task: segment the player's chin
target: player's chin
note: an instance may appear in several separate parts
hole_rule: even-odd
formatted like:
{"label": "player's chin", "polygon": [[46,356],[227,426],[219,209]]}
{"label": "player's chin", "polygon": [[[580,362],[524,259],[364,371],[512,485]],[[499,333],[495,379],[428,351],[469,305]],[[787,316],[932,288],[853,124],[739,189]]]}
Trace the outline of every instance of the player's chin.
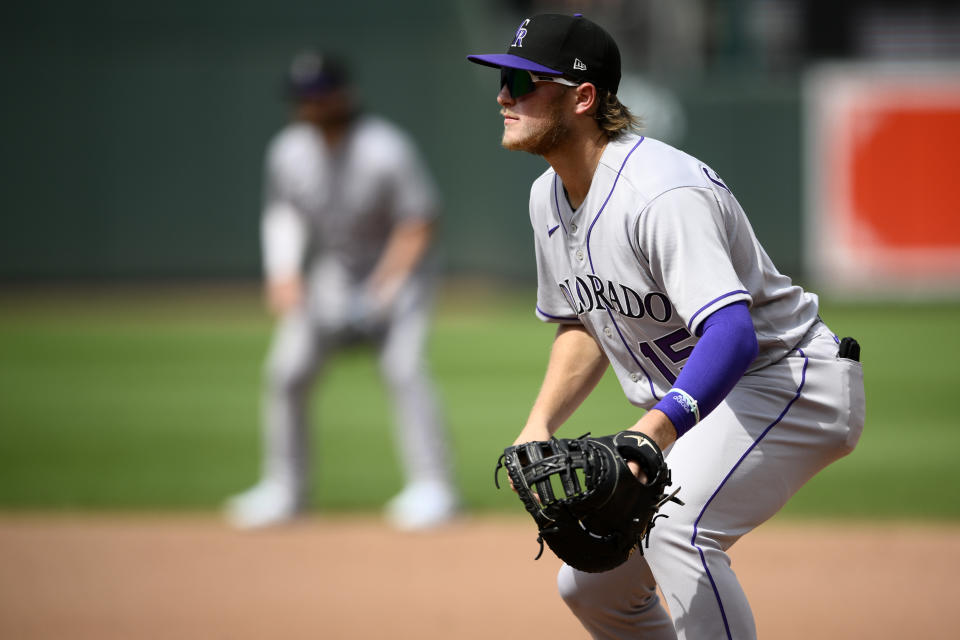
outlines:
{"label": "player's chin", "polygon": [[532,126],[521,128],[515,124],[505,128],[501,143],[504,148],[513,151],[521,151],[543,156],[551,152],[560,145],[567,133],[568,129],[557,122],[540,126]]}
{"label": "player's chin", "polygon": [[517,135],[516,132],[513,132],[508,129],[504,132],[501,142],[502,147],[508,150],[515,151],[529,151],[531,146],[530,141],[528,136]]}

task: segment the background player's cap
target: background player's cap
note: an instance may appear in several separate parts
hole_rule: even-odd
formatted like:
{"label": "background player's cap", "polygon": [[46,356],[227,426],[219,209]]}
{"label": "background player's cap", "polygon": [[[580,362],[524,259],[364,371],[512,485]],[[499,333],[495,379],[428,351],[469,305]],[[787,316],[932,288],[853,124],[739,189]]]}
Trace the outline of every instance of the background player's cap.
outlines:
{"label": "background player's cap", "polygon": [[294,98],[307,98],[325,93],[331,90],[347,85],[349,79],[345,63],[334,55],[314,50],[307,50],[299,53],[293,58],[288,71],[286,81],[288,93]]}
{"label": "background player's cap", "polygon": [[540,14],[524,20],[516,31],[505,54],[467,55],[468,60],[479,64],[497,68],[516,68],[547,75],[561,75],[582,82],[590,82],[599,88],[617,92],[621,74],[621,61],[619,49],[610,34],[598,25],[579,14],[571,16],[556,14]]}

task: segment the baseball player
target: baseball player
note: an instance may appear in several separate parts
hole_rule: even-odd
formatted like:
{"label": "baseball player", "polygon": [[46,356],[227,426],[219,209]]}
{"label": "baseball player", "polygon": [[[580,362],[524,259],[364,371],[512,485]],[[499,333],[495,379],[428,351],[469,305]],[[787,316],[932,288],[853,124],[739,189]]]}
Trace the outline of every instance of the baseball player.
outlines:
{"label": "baseball player", "polygon": [[[818,298],[780,274],[757,240],[746,215],[722,177],[705,163],[661,142],[635,134],[636,119],[616,98],[621,69],[618,47],[607,31],[582,16],[549,15],[527,17],[508,41],[506,54],[468,55],[469,61],[500,69],[499,103],[504,123],[502,146],[541,155],[551,165],[532,185],[529,206],[538,270],[537,317],[559,325],[540,392],[516,443],[549,439],[595,387],[608,365],[613,367],[628,401],[647,410],[630,429],[647,434],[664,450],[683,504],[665,503],[646,550],[609,572],[585,573],[564,565],[557,578],[562,597],[594,638],[755,638],[756,631],[750,607],[726,552],[739,538],[769,518],[813,475],[854,448],[862,430],[865,410],[862,373],[854,340],[840,343],[819,317]],[[655,586],[660,585],[670,613],[658,602]]]}
{"label": "baseball player", "polygon": [[280,318],[267,361],[263,424],[264,463],[260,484],[227,502],[228,516],[237,527],[248,528],[283,523],[304,508],[308,483],[307,404],[312,382],[336,348],[362,339],[378,348],[380,369],[395,409],[398,445],[407,481],[405,489],[387,505],[386,513],[391,522],[404,530],[438,526],[454,515],[457,504],[442,420],[424,358],[432,282],[431,261],[427,258],[438,208],[436,190],[411,140],[393,124],[357,110],[344,64],[331,56],[309,51],[294,57],[287,82],[295,107],[295,119],[272,139],[266,155],[262,240],[268,306]]}

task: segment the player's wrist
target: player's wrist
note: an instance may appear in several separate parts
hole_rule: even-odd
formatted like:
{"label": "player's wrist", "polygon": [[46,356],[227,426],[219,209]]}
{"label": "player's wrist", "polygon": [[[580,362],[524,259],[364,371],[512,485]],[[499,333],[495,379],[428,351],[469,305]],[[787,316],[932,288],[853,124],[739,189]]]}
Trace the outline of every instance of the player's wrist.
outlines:
{"label": "player's wrist", "polygon": [[655,441],[662,451],[664,450],[676,441],[679,436],[677,430],[667,414],[655,408],[653,408],[645,414],[636,424],[629,428],[629,430],[643,433]]}
{"label": "player's wrist", "polygon": [[267,304],[271,311],[278,315],[283,315],[289,312],[300,304],[303,298],[303,290],[302,281],[298,273],[283,278],[269,279],[267,283]]}
{"label": "player's wrist", "polygon": [[669,419],[676,432],[678,438],[695,426],[700,420],[700,410],[697,400],[684,390],[677,388],[672,388],[653,409],[662,412]]}
{"label": "player's wrist", "polygon": [[523,429],[513,444],[518,445],[528,442],[548,440],[553,436],[545,425],[534,424],[528,423]]}

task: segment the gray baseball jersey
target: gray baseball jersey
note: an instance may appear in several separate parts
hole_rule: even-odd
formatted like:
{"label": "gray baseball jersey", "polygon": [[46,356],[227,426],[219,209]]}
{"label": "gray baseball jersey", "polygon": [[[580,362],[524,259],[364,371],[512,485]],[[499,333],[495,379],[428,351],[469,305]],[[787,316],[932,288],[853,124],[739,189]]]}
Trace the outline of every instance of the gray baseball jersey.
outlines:
{"label": "gray baseball jersey", "polygon": [[[553,169],[546,172],[533,184],[530,200],[539,278],[537,313],[543,321],[583,324],[605,352],[630,402],[648,409],[667,393],[696,345],[702,322],[715,311],[738,300],[747,302],[759,343],[759,354],[722,403],[667,449],[667,459],[684,505],[665,504],[661,520],[651,533],[649,550],[608,573],[586,574],[564,565],[558,578],[561,595],[593,638],[660,640],[757,637],[752,612],[725,551],[739,538],[776,513],[804,483],[826,465],[850,452],[859,440],[865,418],[861,364],[838,356],[837,339],[818,317],[818,300],[779,273],[757,240],[746,217],[727,185],[712,169],[696,159],[654,139],[629,136],[606,146],[584,203],[574,212]],[[668,601],[673,620],[658,603],[657,585]]]}
{"label": "gray baseball jersey", "polygon": [[[328,255],[345,267],[354,280],[359,280],[368,274],[381,254],[389,234],[397,221],[416,218],[429,219],[436,215],[438,206],[436,189],[408,136],[393,125],[377,117],[365,115],[355,121],[339,148],[330,149],[316,128],[304,123],[292,123],[276,135],[269,146],[266,161],[265,218],[294,210],[302,219],[299,242],[307,256]],[[288,239],[275,248],[267,237],[265,261],[269,272],[272,264],[285,262],[283,257],[275,257],[270,253],[288,253],[291,244]]]}
{"label": "gray baseball jersey", "polygon": [[630,402],[649,408],[669,390],[696,343],[701,322],[713,312],[735,301],[747,301],[759,340],[759,354],[750,370],[780,359],[795,346],[817,319],[818,298],[791,284],[790,278],[780,274],[757,240],[739,203],[719,176],[704,163],[657,140],[632,135],[606,145],[586,199],[576,211],[571,209],[556,173],[550,168],[535,181],[530,193],[530,213],[535,239],[538,274],[537,315],[548,322],[581,322],[603,347]]}

